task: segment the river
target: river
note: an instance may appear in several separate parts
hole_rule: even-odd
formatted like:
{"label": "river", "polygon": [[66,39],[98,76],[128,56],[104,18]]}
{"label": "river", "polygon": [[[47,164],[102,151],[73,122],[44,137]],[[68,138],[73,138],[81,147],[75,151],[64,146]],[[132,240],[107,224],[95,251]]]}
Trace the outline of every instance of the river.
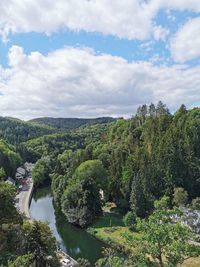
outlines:
{"label": "river", "polygon": [[45,187],[34,192],[30,207],[31,215],[33,219],[39,220],[48,223],[57,241],[59,242],[61,249],[71,256],[72,258],[76,259],[81,258],[85,258],[89,260],[93,265],[101,256],[102,248],[106,245],[82,229],[80,229],[66,222],[66,220],[63,215],[56,212],[53,205],[53,201],[51,193],[50,187]]}

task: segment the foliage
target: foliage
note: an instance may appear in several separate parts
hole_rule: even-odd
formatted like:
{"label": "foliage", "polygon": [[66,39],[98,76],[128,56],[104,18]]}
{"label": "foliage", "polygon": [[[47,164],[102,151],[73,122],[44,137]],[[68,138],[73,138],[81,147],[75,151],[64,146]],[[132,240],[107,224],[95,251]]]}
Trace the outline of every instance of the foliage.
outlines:
{"label": "foliage", "polygon": [[13,261],[9,261],[8,263],[8,267],[20,267],[18,266],[23,267],[21,266],[25,267],[29,267],[33,265],[30,265],[33,263],[32,254],[25,254],[27,255],[19,256]]}
{"label": "foliage", "polygon": [[1,167],[0,170],[0,180],[3,180],[6,176],[6,175],[5,171],[3,167]]}
{"label": "foliage", "polygon": [[14,204],[14,199],[16,195],[16,188],[12,185],[2,182],[0,182],[0,223],[4,223],[2,222],[11,219],[13,219],[13,217],[17,216],[17,211]]}
{"label": "foliage", "polygon": [[38,137],[43,135],[48,134],[55,132],[55,130],[49,127],[40,125],[35,125],[37,124],[22,121],[18,119],[5,117],[0,117],[0,137],[4,139],[8,142],[14,145],[17,145],[21,143],[30,139]]}
{"label": "foliage", "polygon": [[200,197],[198,197],[192,200],[192,208],[198,210],[200,210]]}
{"label": "foliage", "polygon": [[86,259],[82,258],[78,258],[77,261],[79,265],[79,267],[91,267],[91,266],[90,262]]}
{"label": "foliage", "polygon": [[99,192],[100,188],[105,187],[106,175],[105,171],[101,162],[96,160],[87,161],[81,164],[76,170],[62,197],[62,212],[66,215],[68,222],[84,227],[91,223],[95,217],[101,214],[101,203],[100,196]]}
{"label": "foliage", "polygon": [[[0,168],[4,167],[3,168],[5,172],[7,174],[5,175],[12,176],[15,174],[16,168],[20,165],[21,161],[21,160],[20,156],[16,153],[15,148],[11,145],[10,145],[4,141],[5,140],[0,139]],[[2,170],[1,171],[2,173]]]}
{"label": "foliage", "polygon": [[45,118],[45,117],[43,118],[37,118],[30,121],[33,122],[40,124],[45,125],[56,128],[61,129],[74,129],[84,125],[99,124],[109,123],[114,121],[116,120],[110,117],[105,117],[92,119],[74,118],[53,118],[49,117]]}
{"label": "foliage", "polygon": [[159,201],[155,201],[155,209],[153,213],[146,219],[138,219],[137,224],[137,230],[142,233],[137,239],[129,238],[129,242],[136,244],[138,253],[138,261],[144,263],[148,261],[148,255],[156,265],[161,267],[166,266],[177,266],[178,263],[183,263],[186,258],[198,256],[200,255],[200,247],[192,244],[189,241],[194,238],[194,237],[189,228],[178,223],[173,223],[173,217],[180,211],[176,209],[168,209],[169,197],[164,197]]}
{"label": "foliage", "polygon": [[60,154],[66,150],[69,149],[76,150],[74,149],[82,148],[83,144],[83,140],[84,140],[82,136],[71,133],[55,133],[57,134],[45,135],[36,139],[32,139],[23,144],[24,153],[24,157],[27,157],[32,158],[32,161],[35,161],[35,159],[39,159],[43,156],[47,156],[52,155],[52,157],[56,156],[56,155]]}
{"label": "foliage", "polygon": [[129,260],[125,260],[124,258],[117,255],[116,251],[111,248],[105,248],[103,251],[104,258],[101,258],[96,262],[95,267],[120,267],[124,266],[129,267],[133,266],[130,262]]}
{"label": "foliage", "polygon": [[33,261],[37,262],[36,263],[36,266],[40,267],[45,266],[47,262],[48,264],[49,258],[49,256],[52,256],[55,261],[50,258],[50,262],[55,262],[55,266],[57,265],[56,262],[57,261],[56,254],[56,241],[55,237],[53,237],[52,233],[48,225],[45,223],[39,221],[35,221],[31,224],[27,223],[24,225],[24,229],[26,236],[27,243],[26,244],[26,249],[27,253],[31,253],[32,255]]}
{"label": "foliage", "polygon": [[32,173],[32,176],[35,186],[41,185],[42,184],[49,179],[50,167],[50,158],[48,157],[43,157],[43,158],[38,160],[34,166]]}
{"label": "foliage", "polygon": [[135,213],[131,211],[129,211],[124,217],[123,219],[125,226],[129,227],[132,231],[135,227],[137,217]]}
{"label": "foliage", "polygon": [[180,207],[178,206],[185,206],[187,204],[188,200],[188,195],[187,190],[186,192],[183,188],[179,187],[180,188],[175,188],[173,198],[173,202],[176,206]]}

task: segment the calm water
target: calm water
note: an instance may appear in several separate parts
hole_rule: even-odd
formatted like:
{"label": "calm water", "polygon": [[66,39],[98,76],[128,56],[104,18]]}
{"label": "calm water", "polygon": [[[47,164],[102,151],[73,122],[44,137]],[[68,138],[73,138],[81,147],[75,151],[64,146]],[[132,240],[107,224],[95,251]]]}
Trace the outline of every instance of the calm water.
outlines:
{"label": "calm water", "polygon": [[53,233],[57,240],[60,244],[60,247],[72,257],[76,259],[80,257],[88,259],[92,264],[101,257],[102,248],[106,245],[100,241],[89,234],[83,230],[73,226],[66,222],[64,216],[55,212],[52,201],[52,197],[50,191],[50,187],[47,188],[39,189],[34,193],[30,208],[31,212],[31,215],[34,219],[43,221],[48,223]]}

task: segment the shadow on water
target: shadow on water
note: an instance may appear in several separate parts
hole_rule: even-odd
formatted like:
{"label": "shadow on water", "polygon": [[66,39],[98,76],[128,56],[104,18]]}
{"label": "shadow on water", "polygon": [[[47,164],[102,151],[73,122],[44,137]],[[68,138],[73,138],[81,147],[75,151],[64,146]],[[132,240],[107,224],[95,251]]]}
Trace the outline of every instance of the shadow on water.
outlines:
{"label": "shadow on water", "polygon": [[106,246],[105,244],[94,237],[88,233],[84,230],[76,227],[66,222],[66,220],[62,214],[54,209],[50,187],[45,188],[39,189],[33,194],[33,198],[30,206],[31,214],[34,219],[44,221],[48,223],[53,233],[60,245],[60,247],[72,257],[76,259],[80,257],[88,259],[93,265],[101,256],[102,248]]}

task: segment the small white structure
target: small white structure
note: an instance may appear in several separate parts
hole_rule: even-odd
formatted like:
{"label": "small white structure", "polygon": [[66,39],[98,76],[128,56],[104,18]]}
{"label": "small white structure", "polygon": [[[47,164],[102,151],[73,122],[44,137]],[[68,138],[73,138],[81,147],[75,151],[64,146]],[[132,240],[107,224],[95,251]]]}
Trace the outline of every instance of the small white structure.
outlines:
{"label": "small white structure", "polygon": [[103,200],[104,200],[104,192],[101,188],[99,192],[100,196],[100,199]]}

